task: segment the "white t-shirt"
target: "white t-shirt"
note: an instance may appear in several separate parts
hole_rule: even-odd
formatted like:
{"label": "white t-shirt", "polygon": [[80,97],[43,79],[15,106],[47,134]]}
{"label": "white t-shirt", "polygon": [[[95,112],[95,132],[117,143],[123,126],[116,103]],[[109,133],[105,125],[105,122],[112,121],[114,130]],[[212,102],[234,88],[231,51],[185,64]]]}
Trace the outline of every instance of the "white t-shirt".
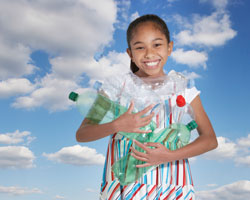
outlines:
{"label": "white t-shirt", "polygon": [[196,96],[200,95],[200,91],[196,89],[198,88],[194,87],[191,87],[193,88],[186,88],[185,91],[185,98],[186,102],[190,104],[194,99]]}

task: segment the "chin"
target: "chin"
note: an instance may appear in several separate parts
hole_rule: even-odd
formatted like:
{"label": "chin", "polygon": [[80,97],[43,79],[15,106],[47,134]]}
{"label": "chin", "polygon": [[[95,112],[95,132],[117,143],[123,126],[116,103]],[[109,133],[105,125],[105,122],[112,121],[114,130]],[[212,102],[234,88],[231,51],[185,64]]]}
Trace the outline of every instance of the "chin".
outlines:
{"label": "chin", "polygon": [[164,73],[162,69],[162,71],[159,69],[156,69],[152,70],[147,70],[143,72],[149,76],[162,76]]}

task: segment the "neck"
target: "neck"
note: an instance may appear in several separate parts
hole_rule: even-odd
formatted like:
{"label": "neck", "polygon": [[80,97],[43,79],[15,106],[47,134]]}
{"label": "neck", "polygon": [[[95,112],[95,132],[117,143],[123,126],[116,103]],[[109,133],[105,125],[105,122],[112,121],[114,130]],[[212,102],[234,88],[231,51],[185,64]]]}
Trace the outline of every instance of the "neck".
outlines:
{"label": "neck", "polygon": [[140,70],[139,70],[133,74],[137,75],[139,77],[149,77],[153,78],[160,77],[166,75],[163,71],[156,74],[151,75],[147,74],[144,72]]}

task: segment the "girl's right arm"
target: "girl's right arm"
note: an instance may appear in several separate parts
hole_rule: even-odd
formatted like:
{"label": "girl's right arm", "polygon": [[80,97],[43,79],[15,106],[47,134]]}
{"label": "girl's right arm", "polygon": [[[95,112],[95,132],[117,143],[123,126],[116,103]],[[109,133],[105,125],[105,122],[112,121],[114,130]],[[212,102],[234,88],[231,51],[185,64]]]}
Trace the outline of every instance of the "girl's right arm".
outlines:
{"label": "girl's right arm", "polygon": [[126,132],[147,133],[151,131],[152,130],[144,131],[146,130],[142,130],[139,128],[145,126],[150,123],[151,120],[154,115],[154,113],[152,113],[145,117],[141,117],[153,108],[153,105],[147,106],[146,108],[139,112],[134,114],[132,112],[134,105],[132,101],[127,111],[122,115],[113,121],[108,123],[102,124],[93,124],[89,119],[85,118],[76,133],[76,140],[79,142],[87,142],[97,140],[120,131]]}
{"label": "girl's right arm", "polygon": [[76,133],[76,140],[79,142],[87,142],[92,141],[105,137],[118,131],[119,131],[118,128],[114,122],[114,121],[109,123],[101,124],[91,124],[91,121],[85,118]]}

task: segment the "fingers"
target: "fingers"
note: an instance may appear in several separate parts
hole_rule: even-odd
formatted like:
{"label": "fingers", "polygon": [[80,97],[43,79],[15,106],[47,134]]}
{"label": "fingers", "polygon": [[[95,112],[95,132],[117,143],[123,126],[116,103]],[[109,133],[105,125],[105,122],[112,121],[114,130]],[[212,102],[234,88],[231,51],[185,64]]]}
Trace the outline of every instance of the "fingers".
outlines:
{"label": "fingers", "polygon": [[148,163],[148,159],[147,158],[138,156],[133,153],[131,153],[132,156],[138,160],[145,162],[147,163],[145,163],[140,165],[136,165],[137,168],[141,168],[151,166],[153,165]]}
{"label": "fingers", "polygon": [[132,114],[132,112],[134,108],[134,103],[132,99],[131,102],[127,111],[126,114],[124,112],[123,118],[128,121],[131,125],[129,125],[130,129],[129,132],[127,129],[125,132],[145,133],[149,133],[153,131],[151,130],[141,130],[141,127],[143,127],[147,125],[151,122],[152,118],[154,115],[154,113],[153,112],[147,116],[143,117],[140,116],[146,113],[151,109],[152,109],[153,105],[147,106],[146,108],[139,112],[135,114]]}
{"label": "fingers", "polygon": [[137,133],[141,133],[141,134],[145,133],[149,133],[153,131],[151,130],[145,130],[137,129],[134,131],[133,132]]}
{"label": "fingers", "polygon": [[134,108],[134,103],[132,99],[129,107],[127,111],[128,113],[132,113],[132,112]]}
{"label": "fingers", "polygon": [[148,106],[136,114],[141,116],[145,114],[152,109],[154,105],[152,104]]}
{"label": "fingers", "polygon": [[137,156],[136,154],[132,153],[131,152],[131,156],[132,156],[138,160],[146,162],[148,161],[148,159],[143,157]]}
{"label": "fingers", "polygon": [[157,148],[161,146],[163,144],[151,142],[148,142],[144,145],[148,146],[155,147]]}
{"label": "fingers", "polygon": [[136,140],[133,140],[134,143],[139,147],[146,151],[146,153],[150,150],[147,146],[141,143]]}
{"label": "fingers", "polygon": [[140,128],[146,128],[144,127],[150,123],[150,121],[145,121],[147,122],[142,122],[139,124],[138,124]]}
{"label": "fingers", "polygon": [[[133,153],[133,155],[135,155],[139,158],[147,159],[146,158],[147,155],[143,152],[140,152],[135,149],[136,148],[131,147],[130,148]],[[143,159],[143,161],[144,161],[144,160]]]}
{"label": "fingers", "polygon": [[149,124],[150,124],[151,121],[154,114],[153,113],[145,117],[138,119],[140,120],[138,124],[139,127],[141,128]]}
{"label": "fingers", "polygon": [[146,116],[142,118],[143,120],[143,122],[150,122],[153,116],[154,116],[154,112],[152,112],[152,113],[147,116]]}
{"label": "fingers", "polygon": [[149,163],[144,163],[146,164],[136,165],[137,168],[141,168],[146,167],[153,166],[153,165]]}

